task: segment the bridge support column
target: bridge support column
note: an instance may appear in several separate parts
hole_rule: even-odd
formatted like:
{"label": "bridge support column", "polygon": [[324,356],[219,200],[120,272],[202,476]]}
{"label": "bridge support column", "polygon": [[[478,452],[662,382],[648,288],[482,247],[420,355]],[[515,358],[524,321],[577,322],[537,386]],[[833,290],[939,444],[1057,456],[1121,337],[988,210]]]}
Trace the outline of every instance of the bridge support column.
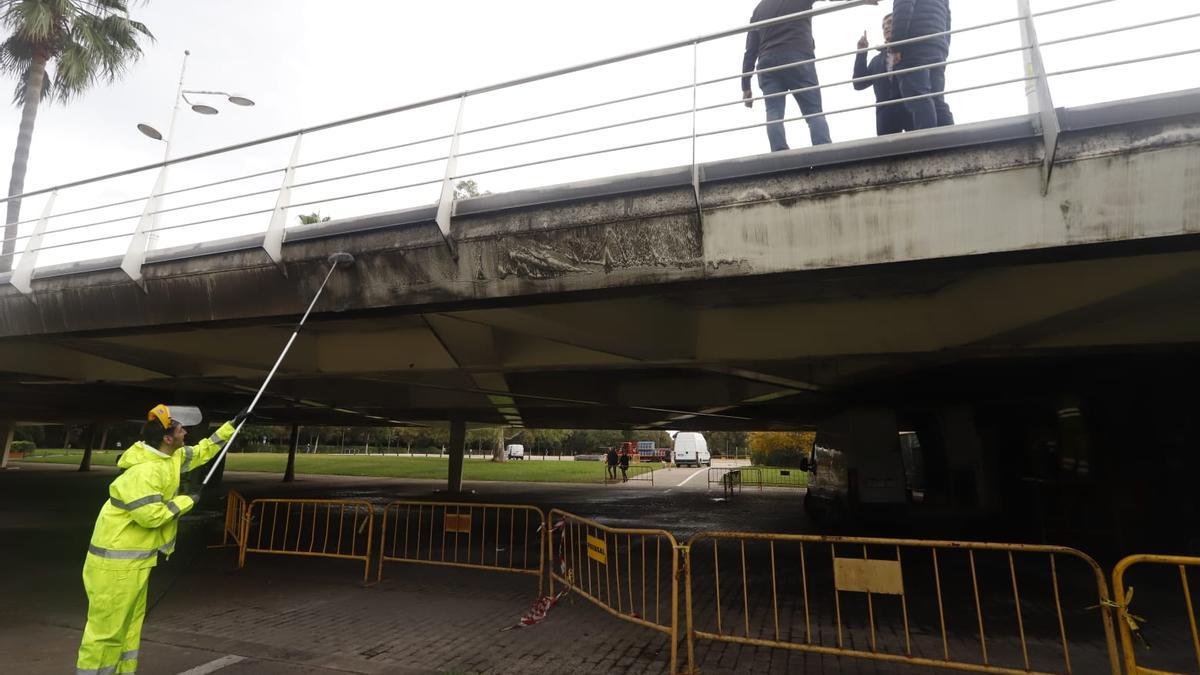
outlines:
{"label": "bridge support column", "polygon": [[959,508],[989,510],[998,506],[998,499],[993,484],[999,469],[996,456],[986,450],[980,439],[974,412],[970,406],[960,405],[948,409],[943,412],[941,423],[949,465],[951,496],[952,503]]}
{"label": "bridge support column", "polygon": [[9,451],[15,432],[15,423],[0,421],[0,470],[7,469],[8,463]]}
{"label": "bridge support column", "polygon": [[463,466],[466,440],[465,425],[464,420],[452,420],[450,425],[448,482],[447,487],[447,492],[453,494],[461,493],[462,488]]}
{"label": "bridge support column", "polygon": [[97,446],[98,435],[98,425],[94,424],[88,426],[85,431],[84,446],[84,450],[81,462],[78,471],[83,472],[90,471],[93,451]]}
{"label": "bridge support column", "polygon": [[295,462],[300,436],[300,426],[297,424],[292,424],[289,442],[288,458],[285,473],[283,478],[283,482],[291,482],[295,480]]}

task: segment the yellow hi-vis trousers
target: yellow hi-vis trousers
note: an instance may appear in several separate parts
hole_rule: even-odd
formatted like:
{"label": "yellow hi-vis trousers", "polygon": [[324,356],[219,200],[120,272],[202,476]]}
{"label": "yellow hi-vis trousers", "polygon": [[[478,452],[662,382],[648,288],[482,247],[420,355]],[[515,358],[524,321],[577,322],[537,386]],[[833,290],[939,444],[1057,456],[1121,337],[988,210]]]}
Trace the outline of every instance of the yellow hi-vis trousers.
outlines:
{"label": "yellow hi-vis trousers", "polygon": [[108,569],[93,566],[90,559],[83,566],[83,580],[89,603],[87,620],[78,654],[76,675],[103,675],[136,673],[138,664],[138,653],[143,621],[146,611],[148,580],[153,568],[129,569]]}

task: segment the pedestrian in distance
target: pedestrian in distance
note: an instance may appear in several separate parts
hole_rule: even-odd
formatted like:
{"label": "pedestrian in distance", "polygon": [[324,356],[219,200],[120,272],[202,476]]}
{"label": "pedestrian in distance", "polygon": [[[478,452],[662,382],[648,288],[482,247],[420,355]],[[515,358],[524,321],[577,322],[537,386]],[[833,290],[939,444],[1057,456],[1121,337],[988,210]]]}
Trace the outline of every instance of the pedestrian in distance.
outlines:
{"label": "pedestrian in distance", "polygon": [[953,115],[942,93],[945,89],[945,62],[948,58],[951,39],[950,35],[940,35],[952,30],[950,0],[894,0],[892,42],[898,42],[930,35],[927,39],[898,46],[893,49],[897,69],[904,71],[898,75],[901,96],[905,98],[924,97],[905,104],[912,115],[915,130],[954,125]]}
{"label": "pedestrian in distance", "polygon": [[169,557],[175,549],[178,519],[199,503],[199,493],[178,495],[181,476],[207,463],[217,455],[247,414],[243,412],[194,446],[185,445],[186,427],[201,423],[200,410],[190,407],[159,405],[149,411],[141,440],[130,446],[117,461],[123,472],[110,483],[107,499],[97,517],[81,574],[88,599],[88,614],[77,659],[77,674],[137,672],[141,630],[147,607],[147,589],[151,571],[157,564],[159,555]]}
{"label": "pedestrian in distance", "polygon": [[[854,71],[854,88],[860,91],[873,86],[877,105],[900,99],[899,83],[895,76],[884,76],[895,69],[895,56],[886,45],[868,63],[866,51],[860,51],[856,56]],[[876,106],[877,135],[881,136],[914,130],[911,113],[904,104],[893,104]],[[893,15],[889,14],[883,18],[882,29],[885,42],[892,42]],[[870,46],[866,31],[857,43],[858,50],[865,50]]]}
{"label": "pedestrian in distance", "polygon": [[607,473],[608,478],[614,480],[616,479],[617,466],[619,462],[617,450],[614,448],[608,448],[606,453]]}
{"label": "pedestrian in distance", "polygon": [[628,482],[628,476],[627,472],[630,464],[630,454],[624,450],[620,453],[619,464],[622,476],[622,482]]}
{"label": "pedestrian in distance", "polygon": [[[783,122],[788,92],[794,96],[808,124],[812,146],[828,144],[831,140],[828,124],[824,116],[815,59],[815,45],[811,15],[748,31],[743,59],[741,85],[745,107],[752,108],[754,98],[751,86],[751,74],[756,70],[771,70],[758,73],[759,85],[762,91],[766,110],[768,140],[772,153],[789,149]],[[812,10],[816,0],[761,0],[752,13],[751,24]]]}

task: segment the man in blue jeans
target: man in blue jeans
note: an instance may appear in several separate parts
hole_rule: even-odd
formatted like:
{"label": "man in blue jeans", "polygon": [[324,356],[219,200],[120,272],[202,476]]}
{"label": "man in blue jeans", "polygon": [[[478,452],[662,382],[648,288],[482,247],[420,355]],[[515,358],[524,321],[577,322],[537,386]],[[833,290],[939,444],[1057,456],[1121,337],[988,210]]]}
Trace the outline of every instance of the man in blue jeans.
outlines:
{"label": "man in blue jeans", "polygon": [[[822,99],[815,64],[811,62],[758,74],[759,84],[764,96],[768,119],[767,135],[773,152],[788,149],[784,125],[781,121],[785,115],[787,92],[792,92],[806,117],[813,146],[831,142],[828,125],[822,113]],[[799,62],[810,61],[815,58],[815,45],[810,16],[793,20],[748,32],[742,72],[751,73],[757,69],[762,70]],[[796,13],[810,11],[817,0],[761,0],[752,14],[751,24]],[[742,80],[743,99],[747,108],[754,107],[750,75],[743,75]]]}
{"label": "man in blue jeans", "polygon": [[[937,35],[951,30],[950,0],[894,0],[892,41],[896,42],[926,36],[937,36],[909,44],[899,46],[894,50],[896,69],[905,70],[947,61],[951,39],[949,35]],[[954,125],[954,118],[941,92],[945,91],[945,65],[940,65],[898,75],[901,94],[903,98],[926,97],[905,104],[912,115],[915,130]]]}

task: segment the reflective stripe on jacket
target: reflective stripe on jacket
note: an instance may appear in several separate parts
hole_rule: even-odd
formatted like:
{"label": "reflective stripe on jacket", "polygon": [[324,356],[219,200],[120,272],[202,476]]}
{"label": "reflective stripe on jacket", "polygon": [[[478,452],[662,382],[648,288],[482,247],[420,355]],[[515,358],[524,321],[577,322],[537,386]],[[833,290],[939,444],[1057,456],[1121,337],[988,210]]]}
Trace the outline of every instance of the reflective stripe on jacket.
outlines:
{"label": "reflective stripe on jacket", "polygon": [[193,509],[194,501],[186,495],[177,495],[181,475],[210,461],[233,434],[234,428],[227,422],[210,437],[202,440],[194,446],[185,446],[168,458],[140,441],[133,445],[119,459],[118,466],[126,470],[110,484],[108,501],[102,507],[96,521],[88,550],[88,560],[93,566],[126,569],[156,566],[158,553],[169,555],[174,551],[178,517]]}

